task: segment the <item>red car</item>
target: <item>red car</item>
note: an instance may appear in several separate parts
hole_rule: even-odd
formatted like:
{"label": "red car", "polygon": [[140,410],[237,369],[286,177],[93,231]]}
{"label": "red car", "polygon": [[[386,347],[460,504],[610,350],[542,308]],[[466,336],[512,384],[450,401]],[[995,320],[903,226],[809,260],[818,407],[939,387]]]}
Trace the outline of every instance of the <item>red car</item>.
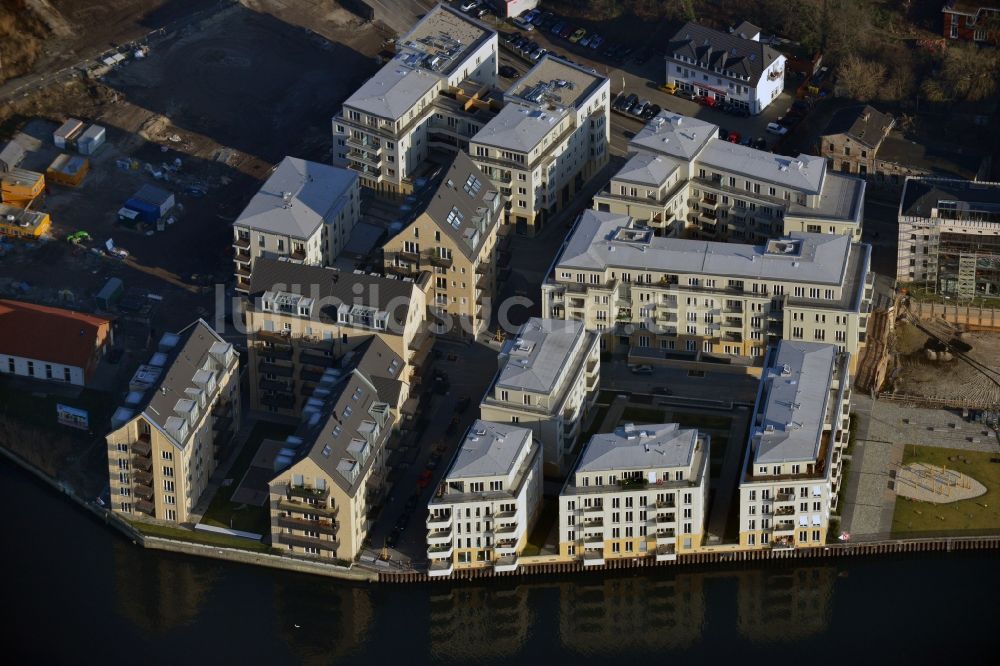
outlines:
{"label": "red car", "polygon": [[558,34],[560,37],[566,39],[577,30],[573,27],[567,23],[566,27],[561,30]]}
{"label": "red car", "polygon": [[736,132],[730,132],[726,140],[733,143],[739,143],[741,139],[740,133]]}

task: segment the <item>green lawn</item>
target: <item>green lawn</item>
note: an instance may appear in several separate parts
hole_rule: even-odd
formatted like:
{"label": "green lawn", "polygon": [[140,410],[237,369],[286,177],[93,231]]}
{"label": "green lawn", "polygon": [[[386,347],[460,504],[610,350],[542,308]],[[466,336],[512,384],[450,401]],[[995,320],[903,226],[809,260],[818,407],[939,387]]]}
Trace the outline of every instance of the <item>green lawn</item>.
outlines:
{"label": "green lawn", "polygon": [[[979,497],[945,504],[936,504],[897,497],[892,527],[894,537],[934,536],[944,533],[975,535],[1000,533],[1000,463],[991,463],[990,459],[998,456],[989,453],[932,447],[907,446],[904,452],[903,463],[922,462],[946,467],[966,474],[986,486],[987,492]],[[957,456],[965,457],[970,462],[964,463]]]}
{"label": "green lawn", "polygon": [[130,521],[132,526],[145,535],[192,542],[215,546],[265,552],[270,551],[270,546],[263,542],[207,532],[201,532],[180,527],[174,527],[135,521]]}
{"label": "green lawn", "polygon": [[283,439],[294,431],[294,427],[285,425],[262,422],[257,422],[227,477],[233,479],[233,483],[219,488],[205,513],[202,522],[206,524],[260,534],[268,533],[270,520],[267,507],[232,503],[231,497],[238,487],[264,439]]}

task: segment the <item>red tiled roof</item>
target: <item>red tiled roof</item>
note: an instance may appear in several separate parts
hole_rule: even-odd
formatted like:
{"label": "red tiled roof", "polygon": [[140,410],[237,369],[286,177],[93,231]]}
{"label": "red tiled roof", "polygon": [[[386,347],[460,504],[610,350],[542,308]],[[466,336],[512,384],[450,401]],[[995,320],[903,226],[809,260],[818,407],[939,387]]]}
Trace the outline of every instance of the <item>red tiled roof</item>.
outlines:
{"label": "red tiled roof", "polygon": [[22,357],[86,368],[97,344],[100,328],[111,321],[105,318],[58,308],[44,306],[17,301],[0,299],[0,354]]}

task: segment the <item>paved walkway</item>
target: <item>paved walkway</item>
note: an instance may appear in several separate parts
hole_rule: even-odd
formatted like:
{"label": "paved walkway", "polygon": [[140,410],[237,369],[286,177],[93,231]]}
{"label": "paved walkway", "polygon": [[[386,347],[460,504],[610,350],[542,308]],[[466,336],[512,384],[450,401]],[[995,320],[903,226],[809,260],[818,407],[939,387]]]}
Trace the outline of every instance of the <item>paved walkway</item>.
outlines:
{"label": "paved walkway", "polygon": [[712,509],[706,527],[708,544],[716,544],[722,542],[732,506],[733,494],[738,491],[739,477],[744,459],[745,445],[744,437],[747,430],[747,423],[750,417],[748,407],[740,406],[733,412],[726,452],[722,464],[718,480],[712,478],[709,483],[716,488]]}
{"label": "paved walkway", "polygon": [[864,394],[854,393],[854,411],[858,417],[858,429],[853,453],[844,483],[843,502],[840,508],[842,515],[842,531],[850,533],[852,541],[886,537],[891,532],[892,518],[895,506],[895,494],[890,488],[890,470],[897,470],[902,459],[903,443],[874,438],[872,424],[879,421],[884,403],[876,403]]}

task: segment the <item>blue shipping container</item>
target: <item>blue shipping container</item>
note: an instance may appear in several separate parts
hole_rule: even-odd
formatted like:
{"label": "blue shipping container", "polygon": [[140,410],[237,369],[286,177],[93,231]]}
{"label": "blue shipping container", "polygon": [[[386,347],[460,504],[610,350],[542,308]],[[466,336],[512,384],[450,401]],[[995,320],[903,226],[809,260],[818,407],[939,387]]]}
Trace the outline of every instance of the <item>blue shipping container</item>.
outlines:
{"label": "blue shipping container", "polygon": [[124,207],[134,211],[138,214],[139,219],[146,222],[154,223],[158,221],[160,217],[160,211],[158,206],[154,204],[134,198],[130,198],[125,202]]}

